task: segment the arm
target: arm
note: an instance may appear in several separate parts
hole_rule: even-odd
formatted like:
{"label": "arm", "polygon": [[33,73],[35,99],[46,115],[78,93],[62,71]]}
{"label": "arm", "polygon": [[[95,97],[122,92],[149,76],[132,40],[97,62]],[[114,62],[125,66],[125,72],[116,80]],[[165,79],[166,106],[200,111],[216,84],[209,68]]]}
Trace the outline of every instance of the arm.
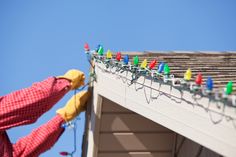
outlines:
{"label": "arm", "polygon": [[9,129],[9,128],[21,125],[28,124],[35,122],[41,115],[47,111],[57,102],[69,91],[70,83],[67,79],[58,79],[54,77],[51,77],[41,82],[34,83],[31,87],[16,91],[6,96],[0,97],[0,131],[3,130]]}
{"label": "arm", "polygon": [[13,155],[17,157],[20,156],[26,156],[35,157],[39,155],[52,147],[56,142],[64,130],[61,126],[63,122],[69,121],[76,117],[81,112],[85,110],[90,93],[86,91],[82,91],[76,95],[71,98],[67,103],[64,108],[59,109],[57,112],[58,114],[51,120],[47,123],[35,130],[29,135],[21,139],[15,144],[13,146]]}
{"label": "arm", "polygon": [[13,144],[13,156],[17,157],[20,156],[25,156],[36,157],[40,155],[42,153],[46,151],[52,147],[56,142],[63,132],[65,130],[60,126],[65,122],[64,119],[60,117],[62,116],[56,115],[55,117],[45,124],[41,126],[35,130],[29,135],[20,139],[16,144]]}

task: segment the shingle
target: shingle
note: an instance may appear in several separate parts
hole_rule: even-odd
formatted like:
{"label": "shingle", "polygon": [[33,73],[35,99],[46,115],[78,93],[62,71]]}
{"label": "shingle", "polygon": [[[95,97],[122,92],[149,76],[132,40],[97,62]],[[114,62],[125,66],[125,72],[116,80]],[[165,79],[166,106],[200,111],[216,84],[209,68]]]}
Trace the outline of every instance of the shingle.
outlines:
{"label": "shingle", "polygon": [[[204,84],[208,76],[212,77],[214,81],[214,89],[216,90],[225,87],[228,81],[232,81],[236,84],[236,52],[232,51],[224,51],[220,52],[210,51],[145,51],[143,52],[122,52],[122,54],[129,54],[132,62],[132,58],[137,55],[140,63],[145,59],[147,59],[149,64],[153,59],[157,59],[159,63],[160,61],[168,63],[172,73],[176,77],[183,78],[185,71],[189,68],[191,68],[192,74],[192,82],[200,71],[203,76]],[[233,87],[234,91],[233,94],[236,94],[236,86]]]}

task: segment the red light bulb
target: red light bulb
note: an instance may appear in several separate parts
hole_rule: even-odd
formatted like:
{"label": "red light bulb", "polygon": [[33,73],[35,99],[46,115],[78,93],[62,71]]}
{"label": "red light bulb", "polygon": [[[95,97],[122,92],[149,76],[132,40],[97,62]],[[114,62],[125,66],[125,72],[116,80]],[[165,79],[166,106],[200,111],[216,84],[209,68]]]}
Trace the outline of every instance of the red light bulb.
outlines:
{"label": "red light bulb", "polygon": [[121,53],[119,52],[117,52],[116,56],[116,60],[119,61],[121,60]]}
{"label": "red light bulb", "polygon": [[195,83],[200,86],[202,83],[202,74],[200,73],[199,72],[196,78]]}
{"label": "red light bulb", "polygon": [[88,43],[85,43],[84,47],[85,51],[89,51],[90,49]]}
{"label": "red light bulb", "polygon": [[60,155],[64,156],[68,156],[70,154],[67,152],[60,152]]}
{"label": "red light bulb", "polygon": [[155,58],[154,60],[150,62],[149,67],[151,69],[153,69],[157,63],[157,60]]}

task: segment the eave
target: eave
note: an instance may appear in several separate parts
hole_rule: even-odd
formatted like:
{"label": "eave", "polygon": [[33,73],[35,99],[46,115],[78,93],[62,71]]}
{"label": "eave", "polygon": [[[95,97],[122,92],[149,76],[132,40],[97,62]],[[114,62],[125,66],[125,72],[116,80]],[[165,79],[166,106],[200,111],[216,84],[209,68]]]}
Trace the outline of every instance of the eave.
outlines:
{"label": "eave", "polygon": [[[99,127],[98,120],[101,116],[100,109],[101,111],[100,105],[103,97],[107,98],[116,103],[155,122],[206,147],[222,155],[232,157],[236,155],[236,146],[235,141],[236,137],[235,120],[236,116],[234,108],[224,105],[220,102],[214,101],[209,102],[209,98],[205,97],[199,99],[193,98],[193,94],[188,91],[182,91],[182,95],[179,89],[174,88],[169,85],[141,77],[134,83],[130,85],[131,73],[127,72],[121,73],[112,73],[112,69],[108,69],[101,63],[95,63],[97,80],[94,84],[94,98],[91,113],[91,119],[89,135],[94,137],[94,141],[88,144],[88,149],[94,152],[89,152],[88,156],[93,156],[93,154],[97,149],[94,143],[98,143],[97,136],[93,134]],[[150,100],[150,93],[154,98]]]}

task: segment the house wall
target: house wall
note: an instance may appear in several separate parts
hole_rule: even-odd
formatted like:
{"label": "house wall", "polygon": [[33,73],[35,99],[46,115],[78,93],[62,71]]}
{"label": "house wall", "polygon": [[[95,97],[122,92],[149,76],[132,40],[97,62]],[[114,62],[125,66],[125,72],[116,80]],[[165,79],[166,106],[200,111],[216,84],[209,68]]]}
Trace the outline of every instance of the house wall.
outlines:
{"label": "house wall", "polygon": [[115,157],[113,156],[125,157],[129,156],[136,157],[140,156],[147,157],[170,157],[172,152],[174,133],[171,131],[143,117],[120,106],[112,102],[107,99],[103,98],[102,109],[102,113],[100,127],[100,132],[98,157]]}
{"label": "house wall", "polygon": [[108,99],[103,98],[102,104],[101,115],[100,127],[99,132],[98,157],[169,157],[173,156],[180,157],[192,157],[196,156],[201,157],[218,157],[219,155],[184,137],[179,135],[172,131],[150,120],[127,109],[124,108]]}
{"label": "house wall", "polygon": [[[107,156],[112,155],[108,153],[113,153],[119,156],[150,156],[150,152],[157,156],[162,150],[154,150],[153,145],[159,146],[160,136],[151,137],[151,133],[156,134],[163,133],[155,130],[145,133],[146,130],[140,130],[135,124],[136,118],[142,129],[148,126],[142,126],[142,120],[133,113],[134,112],[154,122],[169,129],[174,131],[172,136],[163,139],[174,139],[174,142],[167,143],[163,149],[168,151],[168,147],[172,144],[172,155],[179,156],[198,156],[202,157],[207,156],[213,157],[219,155],[209,150],[210,149],[225,156],[234,157],[236,153],[236,143],[235,124],[236,118],[235,109],[224,104],[224,102],[217,102],[213,101],[209,98],[198,95],[194,95],[188,91],[179,89],[167,84],[164,84],[158,81],[153,81],[144,77],[140,77],[135,83],[130,84],[131,76],[130,72],[117,73],[114,68],[108,69],[102,64],[96,62],[96,72],[97,80],[94,84],[94,96],[88,123],[87,157]],[[125,113],[124,111],[103,111],[103,104],[107,102],[105,98],[109,99],[117,103],[116,106],[121,106],[132,111],[132,113]],[[135,128],[126,131],[127,127],[127,123]],[[179,144],[180,141],[180,148],[174,147],[176,139]],[[137,149],[134,144],[144,142],[144,144],[139,144]],[[187,138],[182,142],[180,140],[183,136]],[[120,148],[117,150],[113,150],[114,147]],[[156,143],[151,143],[154,138]],[[125,130],[114,130],[116,128]],[[178,152],[177,154],[173,152]]]}
{"label": "house wall", "polygon": [[[187,91],[183,91],[173,88],[169,85],[150,81],[152,80],[140,77],[136,83],[130,85],[130,81],[131,75],[127,72],[117,74],[113,69],[107,69],[101,64],[97,63],[96,68],[97,80],[94,84],[94,102],[92,108],[91,121],[89,133],[89,145],[88,149],[93,151],[96,155],[98,151],[99,141],[98,133],[93,130],[99,130],[101,118],[101,101],[96,101],[96,99],[105,97],[115,102],[121,106],[145,117],[179,134],[216,152],[225,156],[234,157],[236,152],[235,137],[236,137],[235,130],[233,123],[236,119],[234,111],[229,106],[224,108],[224,104],[217,103],[206,98],[193,97],[191,93]],[[92,152],[89,156],[95,157]],[[213,122],[219,120],[223,119],[219,122]]]}

